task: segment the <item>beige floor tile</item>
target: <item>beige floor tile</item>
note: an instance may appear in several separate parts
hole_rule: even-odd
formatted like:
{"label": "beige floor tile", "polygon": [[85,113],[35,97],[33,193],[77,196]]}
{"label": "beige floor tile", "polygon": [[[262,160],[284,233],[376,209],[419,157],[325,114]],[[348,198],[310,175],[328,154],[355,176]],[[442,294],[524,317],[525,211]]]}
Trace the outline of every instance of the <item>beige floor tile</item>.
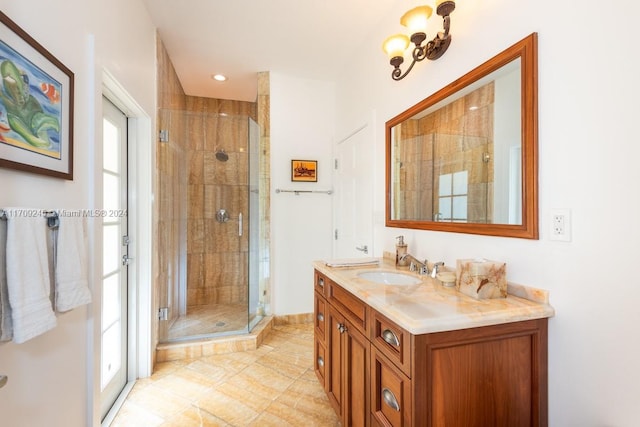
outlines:
{"label": "beige floor tile", "polygon": [[189,400],[176,395],[169,388],[159,387],[152,385],[138,389],[135,387],[130,393],[127,399],[126,403],[133,403],[162,419],[180,412],[190,406]]}
{"label": "beige floor tile", "polygon": [[158,363],[152,377],[138,381],[111,426],[124,427],[192,427],[215,426],[228,427],[261,426],[293,427],[312,426],[331,427],[341,425],[313,371],[313,323],[275,326],[258,349],[236,353],[206,356],[200,358]]}
{"label": "beige floor tile", "polygon": [[163,418],[151,412],[145,408],[130,401],[127,401],[122,407],[114,421],[112,422],[111,427],[153,427],[160,426],[164,422]]}
{"label": "beige floor tile", "polygon": [[281,425],[302,426],[317,426],[326,427],[339,426],[340,424],[335,413],[327,411],[312,413],[307,413],[277,401],[272,403],[272,404],[263,412],[281,420]]}
{"label": "beige floor tile", "polygon": [[191,401],[195,400],[213,387],[213,384],[202,383],[199,377],[185,369],[183,369],[171,374],[170,374],[159,380],[153,386],[165,389],[176,395]]}
{"label": "beige floor tile", "polygon": [[278,396],[292,384],[294,380],[271,368],[256,363],[250,366],[229,380],[229,383],[246,390],[249,393],[255,394],[270,399],[274,399]]}
{"label": "beige floor tile", "polygon": [[232,427],[231,425],[202,409],[197,406],[192,406],[186,410],[172,417],[162,424],[161,427]]}
{"label": "beige floor tile", "polygon": [[259,412],[251,408],[245,401],[251,399],[247,397],[241,401],[215,390],[213,390],[205,395],[198,403],[200,408],[212,414],[226,422],[234,426],[245,426],[259,416]]}
{"label": "beige floor tile", "polygon": [[217,391],[244,404],[248,407],[257,412],[262,412],[272,403],[272,399],[260,396],[257,394],[252,393],[249,398],[246,388],[238,388],[235,384],[227,383],[216,388]]}
{"label": "beige floor tile", "polygon": [[301,360],[295,355],[287,353],[277,353],[274,351],[258,359],[257,363],[261,365],[274,370],[280,374],[292,379],[295,380],[301,377],[312,363],[312,358]]}

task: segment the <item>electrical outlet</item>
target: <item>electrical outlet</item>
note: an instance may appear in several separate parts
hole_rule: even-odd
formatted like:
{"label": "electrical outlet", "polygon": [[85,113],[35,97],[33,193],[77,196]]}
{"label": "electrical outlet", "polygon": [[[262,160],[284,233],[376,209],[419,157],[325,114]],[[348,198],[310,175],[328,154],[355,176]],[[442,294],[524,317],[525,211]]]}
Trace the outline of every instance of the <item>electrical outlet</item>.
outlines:
{"label": "electrical outlet", "polygon": [[553,209],[551,212],[551,235],[550,240],[561,241],[567,242],[571,241],[571,217],[569,209]]}

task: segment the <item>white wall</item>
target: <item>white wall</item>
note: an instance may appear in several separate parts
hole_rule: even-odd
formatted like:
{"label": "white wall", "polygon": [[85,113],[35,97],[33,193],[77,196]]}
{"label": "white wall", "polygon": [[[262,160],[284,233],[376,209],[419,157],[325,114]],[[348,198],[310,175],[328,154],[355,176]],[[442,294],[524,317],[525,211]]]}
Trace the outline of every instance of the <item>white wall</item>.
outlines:
{"label": "white wall", "polygon": [[[155,30],[141,1],[117,0],[106,2],[87,2],[83,0],[0,0],[0,9],[32,36],[75,73],[74,157],[74,178],[72,182],[0,168],[0,206],[22,206],[38,208],[56,208],[79,209],[100,207],[100,170],[94,166],[100,163],[102,70],[106,69],[137,102],[149,117],[155,118]],[[0,390],[0,424],[15,426],[80,426],[95,425],[98,421],[94,406],[97,367],[99,362],[98,343],[92,334],[100,308],[93,304],[59,316],[57,328],[21,345],[10,343],[0,344],[0,373],[10,376],[8,384]],[[89,254],[92,264],[100,266],[101,251],[94,247]],[[99,301],[99,284],[95,279],[91,284],[95,301]],[[98,223],[92,223],[94,235]]]}
{"label": "white wall", "polygon": [[[270,76],[271,211],[272,297],[272,313],[282,315],[313,312],[313,286],[308,285],[314,273],[310,262],[319,259],[325,259],[331,256],[332,196],[325,194],[307,194],[275,193],[275,189],[326,190],[331,188],[331,149],[334,136],[333,126],[335,102],[334,84],[294,77],[272,72]],[[318,183],[291,182],[290,168],[292,159],[318,160]]]}
{"label": "white wall", "polygon": [[[407,6],[404,1],[397,1],[397,13],[382,23],[344,71],[337,85],[337,130],[348,129],[358,115],[373,108],[378,111],[377,136],[372,147],[376,152],[376,255],[393,248],[393,235],[406,234],[410,253],[433,260],[443,260],[451,267],[457,259],[479,256],[506,261],[509,280],[550,290],[551,302],[558,313],[549,324],[549,405],[551,426],[635,426],[638,422],[638,397],[640,393],[640,309],[640,290],[634,272],[640,237],[637,216],[640,211],[640,145],[637,134],[640,64],[632,60],[640,34],[636,19],[640,5],[628,2],[611,16],[601,2],[590,0],[577,5],[567,0],[520,1],[492,0],[458,3],[452,18],[453,41],[448,52],[439,61],[419,63],[405,80],[396,83],[390,79],[391,68],[379,47],[382,40],[399,29],[397,20]],[[384,122],[534,31],[539,33],[539,131],[540,239],[536,241],[435,232],[384,228]],[[572,241],[568,243],[549,241],[550,209],[569,208],[572,214]]]}

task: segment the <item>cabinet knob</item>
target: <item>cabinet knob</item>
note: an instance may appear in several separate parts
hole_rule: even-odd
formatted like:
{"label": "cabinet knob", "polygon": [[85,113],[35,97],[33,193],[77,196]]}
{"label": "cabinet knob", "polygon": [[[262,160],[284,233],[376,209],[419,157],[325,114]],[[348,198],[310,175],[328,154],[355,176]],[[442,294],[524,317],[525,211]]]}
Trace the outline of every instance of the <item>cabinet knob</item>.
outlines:
{"label": "cabinet knob", "polygon": [[317,320],[321,322],[324,321],[324,317],[323,313],[318,313],[317,318]]}
{"label": "cabinet knob", "polygon": [[318,357],[317,361],[317,365],[320,367],[323,367],[324,365],[324,361],[322,357]]}
{"label": "cabinet knob", "polygon": [[395,396],[392,391],[391,392],[388,388],[384,388],[382,391],[382,396],[384,401],[388,406],[396,411],[400,412],[400,406]]}
{"label": "cabinet knob", "polygon": [[318,286],[322,287],[323,289],[324,285],[324,280],[321,276],[319,279],[318,277]]}
{"label": "cabinet knob", "polygon": [[385,329],[382,333],[381,335],[384,341],[391,345],[396,346],[394,347],[399,347],[400,343],[399,339],[398,338],[394,332],[389,329]]}
{"label": "cabinet knob", "polygon": [[343,332],[347,331],[347,327],[344,324],[340,323],[337,325],[337,329],[341,332],[339,333],[345,333]]}

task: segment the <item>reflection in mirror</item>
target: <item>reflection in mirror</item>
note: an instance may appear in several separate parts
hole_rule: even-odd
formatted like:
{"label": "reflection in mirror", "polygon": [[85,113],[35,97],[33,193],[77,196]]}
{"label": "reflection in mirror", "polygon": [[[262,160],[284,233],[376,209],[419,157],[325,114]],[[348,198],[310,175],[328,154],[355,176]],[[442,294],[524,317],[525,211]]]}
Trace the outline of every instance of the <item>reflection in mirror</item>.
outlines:
{"label": "reflection in mirror", "polygon": [[392,191],[393,206],[392,219],[425,220],[459,222],[520,224],[522,219],[520,193],[521,182],[520,165],[521,130],[519,118],[520,94],[520,60],[517,59],[444,101],[419,113],[397,125],[391,130],[392,146]]}
{"label": "reflection in mirror", "polygon": [[530,238],[537,238],[537,134],[535,33],[387,123],[387,226]]}

